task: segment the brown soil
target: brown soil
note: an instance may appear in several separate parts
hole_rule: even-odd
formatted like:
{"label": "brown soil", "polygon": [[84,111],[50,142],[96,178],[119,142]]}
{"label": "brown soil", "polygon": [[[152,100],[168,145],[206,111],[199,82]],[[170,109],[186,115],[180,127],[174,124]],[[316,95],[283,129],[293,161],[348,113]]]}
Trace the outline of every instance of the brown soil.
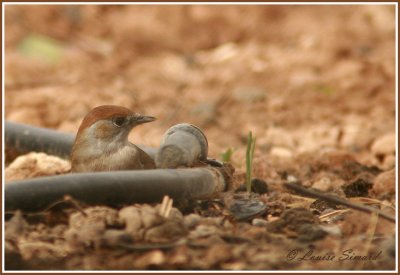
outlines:
{"label": "brown soil", "polygon": [[[244,183],[247,136],[250,129],[257,138],[253,176],[267,183],[266,193],[247,198],[247,194],[227,192],[214,201],[199,202],[190,210],[173,208],[169,216],[160,215],[158,206],[136,205],[115,209],[103,206],[78,208],[78,201],[71,207],[30,215],[16,214],[5,223],[6,269],[17,269],[308,269],[395,269],[395,224],[368,214],[297,195],[282,187],[282,182],[296,180],[304,186],[335,194],[395,215],[395,114],[395,10],[393,6],[360,5],[356,6],[133,6],[14,6],[6,5],[5,13],[5,119],[75,134],[84,115],[95,106],[106,104],[120,105],[159,118],[155,122],[138,127],[129,135],[132,142],[157,147],[164,132],[175,123],[189,122],[202,128],[208,139],[210,156],[217,159],[230,148],[234,150],[231,161],[236,170],[234,177],[234,189]],[[5,169],[9,180],[63,173],[69,169],[64,161],[32,154]],[[57,53],[51,57],[45,45],[34,48],[28,41],[50,37]],[[243,221],[235,219],[234,209],[251,209],[257,215]]]}

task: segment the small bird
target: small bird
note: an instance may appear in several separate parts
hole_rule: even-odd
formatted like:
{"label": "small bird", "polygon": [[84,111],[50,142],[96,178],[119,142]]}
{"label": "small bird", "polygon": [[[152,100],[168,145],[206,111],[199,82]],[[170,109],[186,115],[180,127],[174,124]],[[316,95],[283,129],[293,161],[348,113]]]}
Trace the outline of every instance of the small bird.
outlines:
{"label": "small bird", "polygon": [[71,172],[78,172],[108,171],[121,170],[154,169],[155,165],[153,159],[142,150],[128,141],[128,136],[131,129],[140,124],[151,122],[157,119],[151,116],[145,116],[135,113],[128,109],[120,106],[108,105],[103,105],[92,109],[84,118],[80,126],[72,149],[71,158]]}

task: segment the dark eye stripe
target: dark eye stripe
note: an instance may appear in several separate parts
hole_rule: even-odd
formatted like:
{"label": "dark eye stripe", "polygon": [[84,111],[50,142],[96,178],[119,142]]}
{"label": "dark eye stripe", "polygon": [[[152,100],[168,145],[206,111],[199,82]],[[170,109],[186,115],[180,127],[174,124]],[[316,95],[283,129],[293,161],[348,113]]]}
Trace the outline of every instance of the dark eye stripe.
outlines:
{"label": "dark eye stripe", "polygon": [[117,117],[113,119],[113,124],[118,127],[121,127],[124,123],[126,119],[123,117]]}

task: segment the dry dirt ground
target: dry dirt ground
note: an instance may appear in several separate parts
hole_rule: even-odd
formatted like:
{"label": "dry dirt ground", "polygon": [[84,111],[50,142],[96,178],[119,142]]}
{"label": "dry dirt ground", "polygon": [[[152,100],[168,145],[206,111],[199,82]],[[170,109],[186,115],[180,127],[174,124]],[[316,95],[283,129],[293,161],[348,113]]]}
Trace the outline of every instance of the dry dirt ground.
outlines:
{"label": "dry dirt ground", "polygon": [[[374,207],[394,216],[396,184],[395,129],[395,8],[390,6],[135,6],[5,6],[5,119],[76,134],[82,118],[93,107],[104,104],[121,105],[158,118],[155,122],[138,127],[129,137],[133,142],[157,147],[164,132],[172,125],[183,122],[195,124],[203,129],[209,141],[209,156],[218,159],[230,148],[234,150],[230,162],[235,167],[234,188],[244,182],[246,141],[249,130],[257,137],[253,176],[267,182],[267,193],[254,195],[267,209],[247,221],[237,221],[230,206],[246,194],[228,192],[212,201],[194,202],[192,209],[173,208],[168,216],[160,214],[160,205],[133,205],[118,209],[104,206],[58,209],[32,216],[19,213],[7,217],[5,224],[6,268],[13,269],[284,269],[395,269],[395,224],[374,215],[302,196],[283,187],[282,182],[295,180],[306,187],[338,195],[349,200]],[[68,172],[70,162],[43,155],[32,154],[16,161],[6,168],[7,184],[13,184],[12,179]]]}

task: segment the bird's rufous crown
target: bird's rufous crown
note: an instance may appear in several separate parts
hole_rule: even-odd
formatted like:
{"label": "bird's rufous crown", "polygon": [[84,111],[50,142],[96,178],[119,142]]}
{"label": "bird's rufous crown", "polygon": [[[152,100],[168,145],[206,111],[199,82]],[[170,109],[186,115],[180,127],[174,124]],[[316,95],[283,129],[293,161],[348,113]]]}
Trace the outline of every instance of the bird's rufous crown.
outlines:
{"label": "bird's rufous crown", "polygon": [[116,117],[124,117],[135,114],[132,111],[124,107],[112,105],[104,105],[93,108],[86,116],[85,116],[79,128],[78,133],[79,133],[96,122],[100,120],[113,118]]}

